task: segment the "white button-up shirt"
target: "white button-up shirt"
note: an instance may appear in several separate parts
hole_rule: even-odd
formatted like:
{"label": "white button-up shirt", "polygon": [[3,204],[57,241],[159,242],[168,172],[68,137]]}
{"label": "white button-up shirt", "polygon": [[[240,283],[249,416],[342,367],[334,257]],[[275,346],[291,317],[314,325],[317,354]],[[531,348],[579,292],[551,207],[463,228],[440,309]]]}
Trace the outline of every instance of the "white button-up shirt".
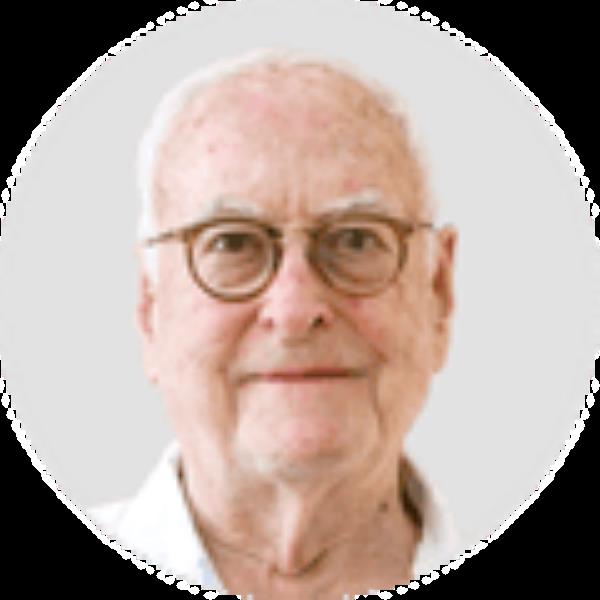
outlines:
{"label": "white button-up shirt", "polygon": [[[90,516],[107,535],[113,536],[120,545],[155,566],[192,584],[225,593],[225,588],[198,533],[185,500],[179,476],[180,447],[175,442],[167,448],[162,457],[137,494],[128,500],[115,502],[89,510]],[[413,505],[419,512],[422,522],[422,536],[418,545],[413,566],[413,574],[415,578],[428,573],[457,557],[460,549],[454,527],[440,497],[411,461],[411,476],[406,482],[406,492]]]}

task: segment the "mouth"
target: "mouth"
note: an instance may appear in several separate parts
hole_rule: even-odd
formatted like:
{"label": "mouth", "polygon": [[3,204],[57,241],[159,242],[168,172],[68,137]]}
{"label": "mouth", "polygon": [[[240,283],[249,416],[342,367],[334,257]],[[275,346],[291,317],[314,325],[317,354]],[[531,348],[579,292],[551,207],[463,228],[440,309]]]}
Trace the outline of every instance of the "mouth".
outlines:
{"label": "mouth", "polygon": [[242,382],[247,382],[251,381],[273,383],[307,383],[322,382],[340,380],[357,379],[365,376],[365,371],[361,369],[333,368],[322,367],[302,369],[291,369],[257,372],[249,374],[242,378]]}

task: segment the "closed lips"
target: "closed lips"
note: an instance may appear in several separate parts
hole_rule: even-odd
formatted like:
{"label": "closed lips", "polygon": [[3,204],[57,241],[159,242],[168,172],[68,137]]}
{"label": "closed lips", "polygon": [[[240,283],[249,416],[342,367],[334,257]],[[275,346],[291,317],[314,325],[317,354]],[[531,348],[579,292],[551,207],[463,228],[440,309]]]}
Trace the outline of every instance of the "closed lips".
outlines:
{"label": "closed lips", "polygon": [[256,380],[260,381],[287,382],[292,382],[313,381],[323,379],[335,379],[360,377],[364,375],[364,371],[360,369],[332,368],[311,368],[309,369],[277,370],[252,373],[243,378],[244,381]]}

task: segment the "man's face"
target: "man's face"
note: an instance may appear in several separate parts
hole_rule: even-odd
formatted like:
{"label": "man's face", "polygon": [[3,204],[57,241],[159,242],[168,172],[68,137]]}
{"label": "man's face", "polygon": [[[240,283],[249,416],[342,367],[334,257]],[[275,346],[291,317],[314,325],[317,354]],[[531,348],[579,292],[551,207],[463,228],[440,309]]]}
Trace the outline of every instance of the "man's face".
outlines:
{"label": "man's face", "polygon": [[[443,363],[452,298],[450,281],[453,235],[422,230],[410,237],[408,260],[395,282],[373,297],[350,297],[327,286],[312,269],[305,257],[307,238],[297,230],[314,225],[319,215],[368,190],[377,192],[375,208],[408,220],[423,220],[418,177],[390,121],[346,82],[329,78],[322,87],[300,77],[262,76],[224,84],[188,107],[174,126],[158,160],[155,183],[160,230],[178,227],[222,212],[256,216],[284,230],[283,259],[271,284],[259,297],[241,302],[222,302],[200,289],[189,275],[181,244],[165,244],[160,247],[157,282],[143,281],[140,315],[149,372],[164,396],[185,456],[206,465],[227,463],[233,470],[258,472],[267,477],[305,477],[359,468],[397,453],[423,402],[432,373]],[[215,200],[235,197],[225,208]]]}

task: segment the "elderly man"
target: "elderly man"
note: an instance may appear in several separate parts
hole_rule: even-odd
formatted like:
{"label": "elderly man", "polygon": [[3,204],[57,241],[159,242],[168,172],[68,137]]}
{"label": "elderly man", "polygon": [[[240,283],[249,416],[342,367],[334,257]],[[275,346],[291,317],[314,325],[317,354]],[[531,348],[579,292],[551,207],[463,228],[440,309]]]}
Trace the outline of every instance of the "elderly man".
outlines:
{"label": "elderly man", "polygon": [[422,168],[414,152],[405,118],[389,96],[341,68],[316,60],[266,53],[190,79],[164,101],[143,143],[142,186],[147,204],[145,224],[151,227],[143,245],[138,315],[148,376],[164,396],[177,439],[136,497],[95,511],[97,521],[126,547],[169,572],[205,587],[260,598],[334,598],[397,586],[452,559],[455,549],[449,546],[449,527],[436,495],[404,453],[404,440],[425,402],[431,378],[445,363],[453,301],[452,276],[456,232],[435,226]]}

